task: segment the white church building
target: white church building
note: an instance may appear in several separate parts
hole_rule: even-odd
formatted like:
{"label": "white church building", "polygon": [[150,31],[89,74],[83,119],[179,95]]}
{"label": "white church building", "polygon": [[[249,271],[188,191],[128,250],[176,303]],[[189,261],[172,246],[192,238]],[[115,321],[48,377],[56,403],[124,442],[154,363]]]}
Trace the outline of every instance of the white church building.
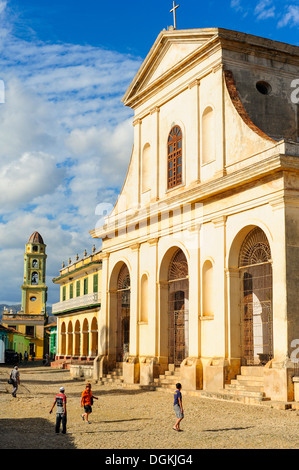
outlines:
{"label": "white church building", "polygon": [[274,400],[293,400],[299,330],[299,72],[299,47],[220,28],[205,28],[189,30],[165,30],[160,33],[123,98],[124,104],[134,109],[134,144],[126,178],[115,207],[105,219],[105,225],[91,230],[92,237],[102,239],[102,279],[97,368],[99,377],[121,363],[125,383],[152,384],[164,371],[176,369],[185,390],[220,391],[241,375],[259,376],[264,396]]}

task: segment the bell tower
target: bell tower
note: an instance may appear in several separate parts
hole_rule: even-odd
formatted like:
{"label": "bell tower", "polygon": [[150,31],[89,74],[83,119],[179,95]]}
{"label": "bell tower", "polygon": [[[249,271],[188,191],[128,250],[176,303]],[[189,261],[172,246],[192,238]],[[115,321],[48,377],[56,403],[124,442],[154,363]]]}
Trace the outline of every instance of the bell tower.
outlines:
{"label": "bell tower", "polygon": [[46,315],[47,287],[45,283],[46,279],[46,246],[41,236],[38,232],[34,232],[30,237],[25,247],[24,262],[24,277],[23,284],[21,288],[22,292],[21,309],[25,314],[34,315]]}
{"label": "bell tower", "polygon": [[4,326],[13,328],[25,336],[28,343],[22,351],[23,356],[26,351],[31,359],[43,359],[45,335],[44,327],[47,321],[46,306],[47,297],[46,274],[46,246],[41,236],[38,232],[34,232],[30,237],[25,247],[24,262],[24,275],[23,284],[21,287],[22,296],[21,301],[21,310],[16,313],[5,311],[3,314],[2,323]]}

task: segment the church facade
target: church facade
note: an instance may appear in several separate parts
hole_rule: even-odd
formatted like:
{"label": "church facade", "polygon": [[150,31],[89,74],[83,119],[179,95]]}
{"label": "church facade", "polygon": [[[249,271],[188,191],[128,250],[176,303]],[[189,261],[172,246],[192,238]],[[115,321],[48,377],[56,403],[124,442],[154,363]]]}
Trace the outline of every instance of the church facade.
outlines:
{"label": "church facade", "polygon": [[234,379],[243,367],[263,368],[265,394],[274,400],[293,400],[292,379],[296,362],[296,340],[299,336],[298,275],[299,253],[299,108],[294,97],[294,82],[299,76],[299,47],[224,29],[210,29],[161,31],[122,101],[134,110],[134,145],[126,178],[118,201],[103,226],[90,231],[92,237],[102,239],[102,290],[99,323],[99,371],[111,370],[117,362],[123,362],[123,378],[128,383],[148,384],[171,367],[179,367],[181,381],[186,389],[220,390]]}

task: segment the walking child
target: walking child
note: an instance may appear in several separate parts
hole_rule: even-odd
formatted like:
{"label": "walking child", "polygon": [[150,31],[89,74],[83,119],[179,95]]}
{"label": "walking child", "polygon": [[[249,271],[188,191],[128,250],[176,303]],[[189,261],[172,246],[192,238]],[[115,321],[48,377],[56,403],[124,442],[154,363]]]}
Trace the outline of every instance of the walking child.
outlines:
{"label": "walking child", "polygon": [[81,415],[82,418],[85,422],[90,424],[89,420],[88,419],[90,413],[92,413],[92,409],[93,399],[98,399],[97,397],[93,396],[91,389],[91,384],[87,382],[85,390],[82,392],[81,401],[81,408],[83,405],[85,413]]}
{"label": "walking child", "polygon": [[53,404],[51,409],[49,413],[51,414],[55,405],[57,405],[57,412],[56,419],[55,432],[58,434],[60,431],[60,425],[62,422],[62,434],[66,434],[67,415],[66,408],[66,400],[67,402],[66,396],[64,393],[65,390],[64,387],[61,387],[59,392],[56,396]]}
{"label": "walking child", "polygon": [[180,427],[180,423],[184,417],[184,414],[182,402],[182,397],[181,390],[182,386],[179,382],[176,385],[176,390],[174,394],[174,403],[173,407],[177,418],[177,420],[174,426],[173,425],[173,429],[177,431],[181,431]]}

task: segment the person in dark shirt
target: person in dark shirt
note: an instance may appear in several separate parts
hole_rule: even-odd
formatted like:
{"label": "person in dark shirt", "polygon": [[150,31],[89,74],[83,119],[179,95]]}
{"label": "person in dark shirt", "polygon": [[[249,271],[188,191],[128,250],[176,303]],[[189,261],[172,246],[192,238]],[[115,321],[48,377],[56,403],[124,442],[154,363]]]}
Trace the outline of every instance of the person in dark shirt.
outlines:
{"label": "person in dark shirt", "polygon": [[49,413],[51,414],[55,405],[57,405],[57,412],[56,419],[55,432],[58,434],[60,430],[60,425],[62,422],[62,434],[66,434],[67,415],[66,410],[66,396],[64,393],[64,387],[60,387],[60,393],[57,394],[51,409]]}
{"label": "person in dark shirt", "polygon": [[18,370],[18,366],[15,366],[13,370],[11,371],[10,378],[12,382],[13,387],[12,396],[15,397],[17,392],[18,386],[20,383],[20,375]]}
{"label": "person in dark shirt", "polygon": [[184,414],[182,402],[182,398],[181,389],[182,387],[180,383],[176,383],[176,390],[174,394],[174,402],[173,406],[177,419],[176,423],[173,427],[173,429],[177,431],[181,431],[180,427],[180,423],[184,417]]}

